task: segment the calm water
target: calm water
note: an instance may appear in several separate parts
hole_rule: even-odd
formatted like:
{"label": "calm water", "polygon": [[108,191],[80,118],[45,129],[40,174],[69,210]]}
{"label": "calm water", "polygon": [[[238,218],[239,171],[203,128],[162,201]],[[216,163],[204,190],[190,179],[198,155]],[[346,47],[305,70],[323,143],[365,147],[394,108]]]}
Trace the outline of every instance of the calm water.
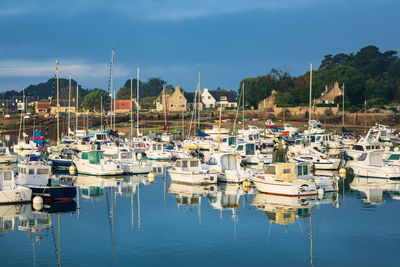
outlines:
{"label": "calm water", "polygon": [[257,264],[273,266],[368,266],[397,265],[400,259],[398,248],[400,237],[400,203],[395,186],[372,181],[348,179],[343,192],[343,186],[338,194],[326,195],[324,199],[309,198],[301,199],[256,194],[253,190],[245,194],[239,186],[229,185],[200,187],[171,184],[169,178],[165,179],[163,174],[158,174],[154,183],[150,184],[145,177],[131,177],[103,179],[79,175],[75,183],[79,186],[79,197],[75,202],[56,205],[46,205],[42,211],[34,211],[31,205],[0,207],[1,224],[0,245],[0,266],[103,266],[124,265],[147,266],[154,265],[187,266],[239,266]]}

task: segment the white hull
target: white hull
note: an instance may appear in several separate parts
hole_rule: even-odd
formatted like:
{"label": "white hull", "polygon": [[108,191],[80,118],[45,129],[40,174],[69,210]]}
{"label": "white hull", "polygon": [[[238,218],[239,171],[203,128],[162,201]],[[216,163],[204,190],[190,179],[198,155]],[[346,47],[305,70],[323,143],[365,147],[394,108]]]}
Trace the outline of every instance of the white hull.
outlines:
{"label": "white hull", "polygon": [[182,183],[193,184],[216,184],[217,182],[217,174],[215,173],[200,172],[196,173],[188,171],[189,172],[184,172],[171,170],[167,170],[170,176],[172,182]]}
{"label": "white hull", "polygon": [[107,164],[103,165],[98,165],[90,164],[86,163],[74,162],[78,174],[83,174],[99,176],[113,176],[122,175],[124,171],[120,168],[108,168]]}
{"label": "white hull", "polygon": [[131,174],[146,174],[150,172],[152,167],[152,165],[150,164],[128,164],[122,163],[122,168],[124,172],[124,173]]}
{"label": "white hull", "polygon": [[254,182],[258,191],[264,193],[280,195],[287,196],[306,196],[317,195],[317,191],[316,187],[314,183],[303,180],[299,180],[291,183],[287,182],[273,181],[274,180],[268,181],[262,181],[258,179],[253,179]]}
{"label": "white hull", "polygon": [[400,167],[388,166],[379,167],[377,166],[367,166],[359,164],[355,162],[350,162],[349,167],[353,169],[355,175],[363,177],[377,178],[384,179],[400,179]]}
{"label": "white hull", "polygon": [[250,176],[247,172],[243,171],[233,170],[225,170],[224,172],[220,173],[218,173],[218,181],[221,182],[236,183],[240,183],[244,181],[245,180],[250,178]]}
{"label": "white hull", "polygon": [[14,186],[16,187],[12,190],[0,191],[0,204],[6,204],[25,203],[30,202],[32,198],[32,190],[26,187],[20,186]]}

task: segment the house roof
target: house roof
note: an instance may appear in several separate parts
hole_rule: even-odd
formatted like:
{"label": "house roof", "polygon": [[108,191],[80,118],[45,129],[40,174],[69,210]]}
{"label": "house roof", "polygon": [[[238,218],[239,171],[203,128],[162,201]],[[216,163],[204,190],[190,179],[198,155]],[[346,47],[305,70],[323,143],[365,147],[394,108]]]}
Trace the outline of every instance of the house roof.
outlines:
{"label": "house roof", "polygon": [[209,93],[213,96],[216,101],[220,101],[222,96],[226,96],[228,102],[236,102],[236,95],[232,92],[234,91],[228,90],[209,90]]}
{"label": "house roof", "polygon": [[129,100],[115,100],[115,109],[129,109],[130,111],[131,107],[131,101]]}
{"label": "house roof", "polygon": [[184,96],[186,99],[188,103],[194,103],[195,101],[195,92],[184,92]]}
{"label": "house roof", "polygon": [[39,109],[50,109],[51,107],[51,103],[49,102],[37,102],[36,104],[36,108]]}

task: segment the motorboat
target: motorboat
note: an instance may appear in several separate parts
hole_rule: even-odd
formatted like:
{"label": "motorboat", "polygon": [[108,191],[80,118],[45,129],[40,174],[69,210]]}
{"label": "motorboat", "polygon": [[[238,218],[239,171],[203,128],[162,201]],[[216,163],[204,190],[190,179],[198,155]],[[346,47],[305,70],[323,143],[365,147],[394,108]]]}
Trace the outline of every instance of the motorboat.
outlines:
{"label": "motorboat", "polygon": [[54,169],[63,170],[68,170],[73,163],[73,160],[78,157],[78,151],[74,149],[64,149],[59,153],[60,154],[56,153],[51,154],[48,158],[51,162]]}
{"label": "motorboat", "polygon": [[83,174],[101,176],[113,176],[122,175],[124,171],[123,170],[121,164],[115,162],[111,159],[105,159],[102,150],[92,150],[86,151],[81,153],[80,158],[76,158],[73,162],[76,168],[78,174]]}
{"label": "motorboat", "polygon": [[265,126],[269,128],[273,128],[277,126],[276,125],[272,120],[269,119],[265,122]]}
{"label": "motorboat", "polygon": [[0,172],[0,204],[6,204],[29,203],[32,198],[32,190],[27,187],[18,185],[15,183],[14,170],[10,169],[2,169]]}
{"label": "motorboat", "polygon": [[306,151],[306,153],[305,154],[301,154],[297,156],[292,157],[293,160],[298,163],[302,163],[305,162],[313,164],[315,170],[336,170],[340,167],[341,159],[333,158],[329,158],[325,155],[322,153],[311,153]]}
{"label": "motorboat", "polygon": [[204,168],[216,172],[218,175],[218,182],[239,183],[246,179],[250,179],[250,171],[243,169],[240,165],[240,161],[236,155],[238,154],[217,152],[212,154],[207,162],[203,164]]}
{"label": "motorboat", "polygon": [[351,159],[356,160],[360,157],[361,154],[366,153],[370,151],[379,150],[383,149],[383,148],[380,142],[378,141],[379,137],[379,132],[377,137],[372,136],[372,129],[370,129],[365,137],[361,138],[358,142],[354,143],[352,147],[350,149],[346,149],[345,151],[346,153]]}
{"label": "motorboat", "polygon": [[17,163],[17,155],[15,155],[11,154],[9,148],[5,146],[1,146],[0,149],[0,164],[12,164]]}
{"label": "motorboat", "polygon": [[315,120],[310,120],[309,123],[309,131],[307,128],[304,132],[304,135],[321,134],[325,134],[326,130],[325,128],[322,128],[321,123],[319,121]]}
{"label": "motorboat", "polygon": [[330,176],[325,174],[321,175],[316,174],[319,172],[315,172],[313,175],[310,171],[312,164],[310,163],[299,163],[296,167],[296,174],[298,178],[311,181],[315,183],[317,188],[318,189],[316,190],[321,189],[325,192],[334,192],[338,191],[338,176],[333,175],[332,171]]}
{"label": "motorboat", "polygon": [[237,145],[235,153],[238,153],[241,158],[245,161],[247,165],[254,166],[258,166],[261,162],[265,165],[267,165],[271,163],[273,159],[273,158],[272,154],[268,153],[259,153],[261,152],[255,148],[257,148],[255,143],[253,142],[248,142],[240,144]]}
{"label": "motorboat", "polygon": [[292,126],[291,124],[285,123],[284,126],[284,131],[288,132],[289,136],[292,136],[298,133],[299,129],[299,128]]}
{"label": "motorboat", "polygon": [[292,163],[274,163],[269,165],[264,173],[260,173],[252,177],[252,181],[253,181],[258,191],[264,193],[288,196],[308,196],[317,195],[317,189],[315,183],[311,181],[303,179],[298,178],[296,171],[296,164]]}
{"label": "motorboat", "polygon": [[22,186],[29,187],[32,191],[32,196],[41,196],[46,201],[62,201],[71,200],[76,197],[76,186],[63,185],[52,183],[51,172],[52,167],[50,162],[44,160],[41,155],[33,154],[26,155],[24,160],[20,161],[17,166],[18,168],[18,175],[16,181],[17,184]]}
{"label": "motorboat", "polygon": [[112,158],[114,162],[122,166],[122,169],[124,173],[134,175],[143,174],[147,174],[151,171],[152,165],[151,163],[147,163],[141,160],[141,155],[139,160],[134,152],[128,151],[120,151],[119,153],[115,154]]}
{"label": "motorboat", "polygon": [[149,144],[149,147],[147,151],[146,152],[147,159],[151,160],[162,161],[167,161],[171,160],[172,156],[171,152],[166,150],[163,143],[155,142],[153,142]]}
{"label": "motorboat", "polygon": [[202,168],[201,160],[197,159],[180,159],[176,161],[175,165],[171,168],[167,170],[170,176],[172,182],[184,183],[191,184],[213,184],[217,183],[217,174],[215,171]]}
{"label": "motorboat", "polygon": [[400,166],[396,166],[383,163],[382,156],[383,150],[372,150],[374,151],[363,152],[357,161],[351,161],[347,166],[353,169],[354,174],[360,177],[376,178],[385,179],[396,180],[400,179]]}
{"label": "motorboat", "polygon": [[218,138],[222,138],[228,136],[229,134],[229,130],[225,128],[219,128],[219,126],[217,125],[213,125],[212,129],[207,129],[203,132],[207,135],[209,135],[209,138],[216,142],[218,141]]}

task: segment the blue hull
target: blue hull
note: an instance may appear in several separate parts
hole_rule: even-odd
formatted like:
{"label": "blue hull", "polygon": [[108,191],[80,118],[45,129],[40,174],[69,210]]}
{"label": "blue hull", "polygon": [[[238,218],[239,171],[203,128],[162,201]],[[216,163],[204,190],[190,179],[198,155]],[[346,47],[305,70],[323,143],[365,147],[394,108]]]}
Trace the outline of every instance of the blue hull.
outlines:
{"label": "blue hull", "polygon": [[29,186],[29,187],[32,191],[32,197],[37,196],[41,196],[46,201],[65,201],[74,199],[76,197],[77,191],[75,186]]}

